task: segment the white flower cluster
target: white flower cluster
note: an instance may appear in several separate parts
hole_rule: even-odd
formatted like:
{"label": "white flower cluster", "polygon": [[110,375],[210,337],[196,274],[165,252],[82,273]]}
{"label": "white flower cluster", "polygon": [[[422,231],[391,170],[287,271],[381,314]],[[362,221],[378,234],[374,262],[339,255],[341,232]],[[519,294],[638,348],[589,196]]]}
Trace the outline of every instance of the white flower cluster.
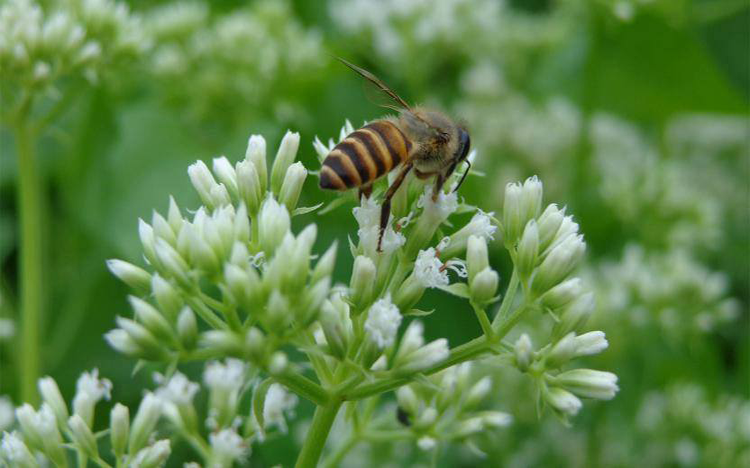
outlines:
{"label": "white flower cluster", "polygon": [[46,2],[41,4],[33,0],[10,0],[0,7],[0,67],[3,71],[3,84],[17,86],[28,89],[42,89],[62,77],[83,77],[92,82],[96,82],[105,64],[109,66],[122,60],[138,57],[148,49],[149,43],[144,37],[138,17],[130,13],[126,4],[112,0],[83,0]]}
{"label": "white flower cluster", "polygon": [[[12,466],[33,467],[50,462],[58,466],[67,466],[69,456],[66,450],[70,447],[78,452],[79,461],[91,460],[100,466],[119,465],[157,468],[165,465],[171,453],[170,438],[157,439],[157,424],[164,417],[173,425],[176,434],[194,446],[206,466],[229,467],[249,454],[251,443],[260,435],[259,430],[265,430],[275,425],[286,431],[284,413],[291,413],[298,399],[276,384],[271,386],[265,399],[265,405],[255,409],[265,414],[265,427],[259,427],[255,416],[244,417],[239,414],[239,403],[253,383],[246,364],[229,358],[224,362],[208,362],[203,376],[210,396],[205,423],[209,431],[206,435],[198,423],[198,413],[192,401],[201,388],[178,371],[168,377],[157,374],[156,381],[161,385],[153,392],[146,392],[133,419],[127,407],[117,402],[110,413],[107,439],[110,453],[101,450],[98,433],[93,426],[94,405],[102,398],[108,399],[113,385],[106,379],[99,379],[97,369],[81,374],[70,412],[54,379],[47,377],[39,380],[39,389],[43,402],[38,410],[26,403],[15,410],[15,418],[18,422],[17,430],[4,432],[0,444],[0,461]],[[13,426],[13,416],[4,425],[4,431]]]}
{"label": "white flower cluster", "polygon": [[[295,237],[290,231],[290,219],[293,214],[307,210],[296,206],[308,171],[300,163],[295,161],[300,135],[288,132],[282,141],[270,171],[267,167],[265,140],[259,136],[250,137],[245,159],[233,165],[224,156],[213,160],[213,172],[201,160],[190,166],[187,172],[203,203],[190,220],[185,218],[172,198],[166,218],[155,211],[150,224],[140,220],[139,231],[146,259],[155,272],[151,273],[121,260],[111,260],[108,264],[112,272],[140,294],[153,294],[155,305],[137,297],[130,297],[135,319],[118,317],[119,328],[109,333],[107,339],[113,347],[127,354],[151,360],[163,360],[172,357],[186,358],[202,349],[220,349],[230,354],[251,359],[263,368],[280,363],[284,355],[275,354],[275,350],[314,321],[330,287],[330,277],[335,257],[335,246],[319,260],[315,269],[310,268],[311,251],[316,235],[316,227],[312,224]],[[205,281],[216,281],[221,296],[204,291]],[[196,315],[211,328],[200,336]],[[268,341],[269,335],[278,337]]]}
{"label": "white flower cluster", "polygon": [[723,324],[730,323],[739,317],[740,303],[730,296],[728,279],[725,274],[711,271],[701,265],[684,250],[675,250],[656,254],[647,252],[637,244],[626,247],[621,261],[603,264],[592,276],[601,294],[602,302],[599,307],[607,313],[601,319],[606,323],[627,324],[637,329],[656,326],[672,337],[686,336],[695,333],[712,332]]}
{"label": "white flower cluster", "polygon": [[[314,70],[320,67],[321,39],[319,32],[304,28],[294,17],[288,1],[263,1],[227,14],[215,16],[209,15],[205,4],[196,2],[180,2],[156,8],[147,15],[146,28],[157,44],[150,60],[150,69],[164,86],[164,90],[170,98],[188,106],[195,117],[202,118],[212,115],[211,111],[219,107],[229,114],[224,117],[230,121],[250,109],[269,104],[264,96],[290,94],[310,80]],[[302,112],[290,102],[276,104],[270,111],[279,119],[287,120]],[[185,76],[191,76],[185,86],[175,86]]]}
{"label": "white flower cluster", "polygon": [[424,382],[414,383],[400,388],[396,391],[398,406],[398,419],[413,435],[420,449],[426,451],[436,450],[439,444],[454,442],[475,442],[479,438],[491,438],[494,432],[509,425],[512,421],[511,415],[498,411],[481,408],[492,391],[492,378],[474,371],[471,363],[464,363],[441,372],[430,377]]}

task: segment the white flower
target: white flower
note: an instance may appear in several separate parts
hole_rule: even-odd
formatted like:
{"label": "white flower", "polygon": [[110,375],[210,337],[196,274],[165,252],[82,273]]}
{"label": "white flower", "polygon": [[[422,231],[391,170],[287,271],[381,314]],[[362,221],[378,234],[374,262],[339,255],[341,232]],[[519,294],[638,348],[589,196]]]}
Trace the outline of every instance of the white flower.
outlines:
{"label": "white flower", "polygon": [[424,436],[418,439],[417,444],[420,449],[424,451],[430,451],[436,447],[437,441],[433,438],[429,436]]}
{"label": "white flower", "polygon": [[203,374],[204,383],[209,387],[213,389],[219,389],[231,391],[237,390],[243,386],[245,382],[245,375],[247,368],[246,364],[241,360],[233,358],[227,358],[224,363],[218,361],[214,361],[207,364]]}
{"label": "white flower", "polygon": [[[362,197],[361,206],[353,208],[353,213],[359,225],[358,235],[360,239],[360,243],[366,255],[373,257],[375,254],[380,233],[380,220],[381,206],[375,201],[373,197],[367,198]],[[394,231],[391,225],[392,218],[389,218],[388,225],[384,232],[381,246],[383,253],[392,253],[403,245],[406,240],[402,234]]]}
{"label": "white flower", "polygon": [[371,340],[381,349],[393,344],[396,335],[402,319],[399,309],[392,303],[390,293],[383,298],[377,301],[371,306],[364,326]]}
{"label": "white flower", "polygon": [[36,466],[35,461],[26,445],[16,431],[9,433],[4,431],[2,441],[0,444],[0,459],[10,462],[10,466]]}
{"label": "white flower", "polygon": [[420,251],[417,257],[414,268],[415,276],[425,288],[434,288],[448,285],[449,281],[447,269],[443,268],[443,263],[437,257],[435,249],[431,247],[425,250]]}
{"label": "white flower", "polygon": [[103,398],[109,400],[111,396],[112,382],[107,379],[99,379],[98,373],[98,369],[94,368],[91,372],[83,372],[77,381],[76,392],[73,402],[74,413],[81,415],[86,422],[91,423],[91,417],[93,413],[93,406]]}
{"label": "white flower", "polygon": [[292,411],[298,402],[297,396],[289,392],[281,384],[273,383],[269,388],[265,399],[263,411],[263,416],[266,426],[276,425],[282,432],[286,432],[287,430],[284,414]]}
{"label": "white flower", "polygon": [[457,193],[452,191],[448,193],[441,191],[438,194],[437,200],[433,202],[433,187],[429,185],[425,187],[424,193],[420,197],[417,203],[418,207],[423,208],[423,212],[422,216],[428,216],[435,224],[439,224],[445,221],[458,207],[458,198]]}
{"label": "white flower", "polygon": [[157,373],[154,377],[155,381],[161,385],[155,392],[156,396],[165,404],[186,405],[190,405],[199,388],[198,384],[192,382],[183,374],[179,372],[175,372],[173,376],[167,380],[165,377]]}
{"label": "white flower", "polygon": [[241,436],[237,434],[235,429],[228,428],[209,435],[209,440],[214,456],[218,457],[223,462],[220,466],[231,466],[231,462],[245,456],[249,448]]}
{"label": "white flower", "polygon": [[0,397],[0,431],[4,430],[10,427],[13,423],[15,419],[14,412],[14,406],[12,402],[9,397],[4,395]]}
{"label": "white flower", "polygon": [[144,448],[138,451],[132,462],[132,466],[137,468],[144,467],[157,467],[163,465],[171,454],[171,448],[170,441],[166,439],[162,439],[155,442],[151,445]]}

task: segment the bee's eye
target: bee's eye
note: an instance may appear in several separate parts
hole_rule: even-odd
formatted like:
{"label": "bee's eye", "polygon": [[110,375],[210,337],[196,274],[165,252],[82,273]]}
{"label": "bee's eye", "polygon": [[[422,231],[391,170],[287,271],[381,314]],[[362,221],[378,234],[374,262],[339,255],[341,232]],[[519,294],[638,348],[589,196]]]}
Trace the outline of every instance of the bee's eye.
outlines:
{"label": "bee's eye", "polygon": [[470,144],[471,144],[469,135],[466,130],[460,129],[459,140],[459,144],[457,152],[458,156],[458,161],[463,161],[467,156],[470,148]]}

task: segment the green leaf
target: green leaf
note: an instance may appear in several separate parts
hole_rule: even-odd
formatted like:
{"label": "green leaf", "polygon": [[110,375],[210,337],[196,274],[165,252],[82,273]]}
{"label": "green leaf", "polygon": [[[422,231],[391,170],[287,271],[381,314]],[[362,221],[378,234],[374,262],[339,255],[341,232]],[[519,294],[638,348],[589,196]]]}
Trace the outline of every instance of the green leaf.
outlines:
{"label": "green leaf", "polygon": [[412,309],[402,315],[409,316],[421,317],[430,315],[435,311],[434,309],[426,311],[424,310],[416,309]]}
{"label": "green leaf", "polygon": [[468,284],[464,283],[455,283],[448,286],[438,288],[444,291],[461,298],[469,299],[470,297]]}
{"label": "green leaf", "polygon": [[294,216],[301,215],[309,213],[314,211],[321,207],[324,203],[322,202],[318,204],[313,206],[305,207],[299,207],[294,210],[293,209],[292,216]]}
{"label": "green leaf", "polygon": [[266,396],[271,384],[273,383],[272,379],[268,378],[260,383],[255,389],[252,399],[253,414],[254,414],[259,427],[260,434],[265,434],[264,429],[264,418],[263,413]]}

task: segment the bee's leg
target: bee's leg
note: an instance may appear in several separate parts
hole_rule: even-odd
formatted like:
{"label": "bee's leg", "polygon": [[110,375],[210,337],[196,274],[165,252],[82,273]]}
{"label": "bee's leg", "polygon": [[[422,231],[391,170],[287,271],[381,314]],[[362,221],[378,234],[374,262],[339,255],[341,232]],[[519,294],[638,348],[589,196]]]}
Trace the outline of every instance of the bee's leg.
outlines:
{"label": "bee's leg", "polygon": [[380,229],[378,240],[377,251],[381,252],[382,239],[389,220],[391,207],[391,200],[403,182],[406,176],[413,166],[410,164],[405,164],[395,179],[386,192],[381,210]]}
{"label": "bee's leg", "polygon": [[436,175],[435,183],[432,195],[432,201],[437,202],[440,193],[442,189],[446,179],[443,173],[440,173]]}
{"label": "bee's leg", "polygon": [[363,197],[369,199],[372,193],[372,184],[370,183],[360,187],[358,197],[360,201]]}

